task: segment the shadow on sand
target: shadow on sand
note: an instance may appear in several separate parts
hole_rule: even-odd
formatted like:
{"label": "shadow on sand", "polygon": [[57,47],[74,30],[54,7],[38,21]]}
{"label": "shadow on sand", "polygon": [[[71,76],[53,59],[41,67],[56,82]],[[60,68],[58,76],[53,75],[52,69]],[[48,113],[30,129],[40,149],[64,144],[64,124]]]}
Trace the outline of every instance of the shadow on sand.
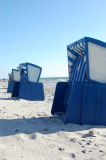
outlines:
{"label": "shadow on sand", "polygon": [[1,89],[8,89],[6,88],[0,88]]}
{"label": "shadow on sand", "polygon": [[0,100],[13,100],[16,101],[21,99],[15,97],[12,97],[8,98],[0,98]]}
{"label": "shadow on sand", "polygon": [[[10,136],[13,135],[17,134],[22,133],[29,135],[30,134],[34,134],[39,133],[43,135],[46,134],[50,134],[55,133],[61,131],[65,132],[63,131],[71,132],[87,130],[93,128],[106,128],[106,126],[100,125],[81,125],[83,126],[72,124],[68,124],[66,125],[62,122],[64,121],[59,120],[57,117],[53,116],[54,117],[39,117],[35,118],[35,117],[27,119],[9,119],[1,119],[0,122],[0,137]],[[88,137],[88,134],[86,134],[85,137],[83,136],[82,138],[85,138]],[[43,129],[47,128],[47,130],[46,131]],[[15,116],[20,116],[16,114]]]}

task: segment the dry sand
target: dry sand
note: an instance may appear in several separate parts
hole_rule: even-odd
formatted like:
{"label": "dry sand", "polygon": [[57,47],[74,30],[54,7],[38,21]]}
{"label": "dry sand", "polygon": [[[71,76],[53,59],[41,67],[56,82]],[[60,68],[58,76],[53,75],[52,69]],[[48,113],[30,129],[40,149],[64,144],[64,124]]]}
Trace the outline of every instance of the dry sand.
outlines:
{"label": "dry sand", "polygon": [[[39,102],[34,101],[20,100],[16,98],[11,98],[11,94],[7,93],[7,82],[0,82],[0,160],[69,160],[73,159],[78,160],[106,160],[106,126],[93,126],[87,125],[79,126],[81,125],[70,124],[64,125],[64,123],[56,117],[51,116],[51,109],[53,101],[56,83],[44,83],[45,101],[42,102],[38,101]],[[90,136],[88,133],[92,129],[95,137]]]}

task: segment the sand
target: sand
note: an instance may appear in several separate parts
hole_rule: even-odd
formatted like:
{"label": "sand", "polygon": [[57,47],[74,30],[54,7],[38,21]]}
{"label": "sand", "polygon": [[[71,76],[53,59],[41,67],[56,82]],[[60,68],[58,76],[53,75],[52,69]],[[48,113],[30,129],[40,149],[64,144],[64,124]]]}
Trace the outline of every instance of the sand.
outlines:
{"label": "sand", "polygon": [[[7,88],[8,82],[0,82],[0,160],[69,160],[73,159],[78,160],[106,160],[106,126],[98,125],[93,126],[87,125],[82,126],[73,124],[68,124],[66,125],[60,120],[56,117],[51,115],[51,109],[53,101],[55,91],[56,83],[44,83],[45,101],[40,102],[34,101],[20,100],[16,98],[11,98],[11,94],[7,93]],[[92,130],[95,136],[93,137],[87,133]]]}

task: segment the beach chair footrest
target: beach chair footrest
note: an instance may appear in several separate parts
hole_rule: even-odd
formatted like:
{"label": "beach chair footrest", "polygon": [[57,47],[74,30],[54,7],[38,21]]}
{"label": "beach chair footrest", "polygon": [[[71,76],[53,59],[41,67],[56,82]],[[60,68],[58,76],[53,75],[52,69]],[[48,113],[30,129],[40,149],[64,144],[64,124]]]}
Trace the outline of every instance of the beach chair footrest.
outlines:
{"label": "beach chair footrest", "polygon": [[66,117],[66,113],[64,112],[55,112],[54,115],[58,117],[60,119],[64,121],[65,117]]}

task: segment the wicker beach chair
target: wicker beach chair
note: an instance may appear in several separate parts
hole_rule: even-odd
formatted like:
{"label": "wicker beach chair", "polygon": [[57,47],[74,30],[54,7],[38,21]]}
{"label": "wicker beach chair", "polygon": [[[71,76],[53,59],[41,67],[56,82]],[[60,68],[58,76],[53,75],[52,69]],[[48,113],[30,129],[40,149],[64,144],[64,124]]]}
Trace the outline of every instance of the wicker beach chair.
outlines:
{"label": "wicker beach chair", "polygon": [[20,76],[20,81],[15,83],[14,88],[12,93],[12,97],[18,97],[19,99],[23,99],[35,101],[43,101],[44,99],[44,95],[43,84],[41,83],[39,83],[40,76],[41,74],[42,68],[36,65],[29,63],[25,62],[27,63],[21,63],[17,68],[19,72]]}
{"label": "wicker beach chair", "polygon": [[67,82],[60,82],[57,84],[53,103],[51,112],[53,115],[57,115],[59,117],[63,120],[65,124],[69,123],[84,124],[106,124],[106,68],[106,43],[92,38],[85,37],[85,38],[79,40],[67,46],[68,63],[69,81]]}

